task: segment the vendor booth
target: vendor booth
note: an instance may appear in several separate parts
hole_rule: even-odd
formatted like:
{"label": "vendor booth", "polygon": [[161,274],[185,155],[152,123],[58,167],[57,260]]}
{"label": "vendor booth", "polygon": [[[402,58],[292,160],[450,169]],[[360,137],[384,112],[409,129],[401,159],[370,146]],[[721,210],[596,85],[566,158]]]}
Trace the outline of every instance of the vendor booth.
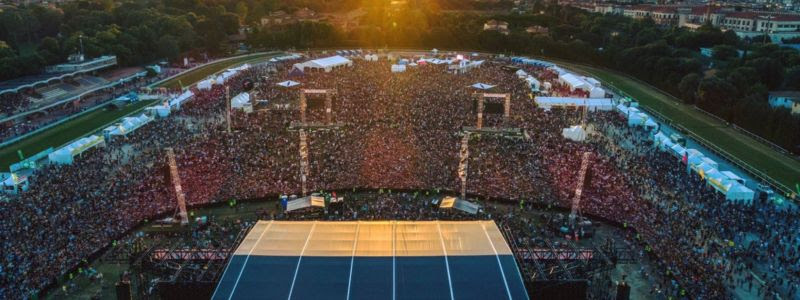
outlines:
{"label": "vendor booth", "polygon": [[78,156],[88,150],[104,143],[104,141],[102,137],[95,135],[90,135],[92,136],[85,137],[75,141],[49,154],[48,158],[51,163],[64,164],[72,164],[74,160],[74,157]]}
{"label": "vendor booth", "polygon": [[246,112],[247,113],[249,113],[253,111],[252,102],[250,101],[250,97],[249,93],[245,92],[243,92],[236,96],[231,99],[231,108],[234,109],[240,109]]}
{"label": "vendor booth", "polygon": [[310,69],[321,70],[328,72],[335,68],[345,66],[351,66],[353,61],[341,56],[337,55],[329,57],[317,59],[295,64],[294,67],[302,71],[306,71],[306,69]]}
{"label": "vendor booth", "polygon": [[562,136],[567,139],[578,142],[584,141],[585,140],[587,135],[585,131],[581,126],[576,125],[568,128],[563,129],[562,132]]}

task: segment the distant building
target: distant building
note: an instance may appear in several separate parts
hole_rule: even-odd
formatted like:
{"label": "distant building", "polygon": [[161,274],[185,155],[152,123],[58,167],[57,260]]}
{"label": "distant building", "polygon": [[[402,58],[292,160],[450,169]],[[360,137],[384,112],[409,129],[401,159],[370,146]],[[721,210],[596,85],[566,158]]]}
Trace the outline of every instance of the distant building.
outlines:
{"label": "distant building", "polygon": [[320,20],[321,19],[317,14],[316,12],[308,8],[304,8],[297,10],[294,14],[294,21],[299,22],[316,22]]}
{"label": "distant building", "polygon": [[487,21],[484,25],[483,30],[486,31],[496,31],[502,33],[500,34],[508,35],[510,31],[509,32],[508,26],[508,22],[503,21],[499,21],[494,19]]}
{"label": "distant building", "polygon": [[299,22],[318,22],[323,19],[320,15],[318,15],[315,11],[308,8],[303,8],[296,11],[292,14],[289,14],[281,10],[273,12],[266,16],[261,18],[260,23],[262,27],[286,25],[287,24],[291,24]]}
{"label": "distant building", "polygon": [[87,61],[82,54],[74,54],[69,56],[69,60],[67,63],[46,67],[46,73],[87,72],[112,66],[117,64],[117,57],[112,55],[107,56],[103,56]]}
{"label": "distant building", "polygon": [[653,5],[649,4],[631,5],[576,3],[569,4],[588,11],[606,14],[619,14],[638,19],[650,18],[658,24],[666,26],[676,26],[696,29],[707,23],[723,30],[733,30],[740,38],[761,36],[767,33],[774,42],[779,42],[783,39],[788,39],[800,37],[800,14],[786,12],[744,11],[737,11],[731,7],[711,5]]}
{"label": "distant building", "polygon": [[785,108],[790,110],[792,114],[800,114],[800,91],[777,91],[773,92],[770,92],[768,97],[770,106],[777,108]]}
{"label": "distant building", "polygon": [[526,32],[530,34],[547,34],[549,33],[549,29],[546,27],[535,25],[533,26],[529,26],[526,28]]}
{"label": "distant building", "polygon": [[262,26],[274,26],[288,24],[292,22],[292,17],[284,11],[281,10],[273,12],[266,16],[261,18],[260,22]]}

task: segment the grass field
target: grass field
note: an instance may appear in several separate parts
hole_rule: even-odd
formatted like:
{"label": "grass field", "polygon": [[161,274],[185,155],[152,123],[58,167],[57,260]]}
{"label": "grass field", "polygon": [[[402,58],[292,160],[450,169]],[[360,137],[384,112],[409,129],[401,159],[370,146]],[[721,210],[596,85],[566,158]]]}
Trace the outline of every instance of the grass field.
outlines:
{"label": "grass field", "polygon": [[716,146],[716,151],[721,152],[733,160],[737,160],[751,172],[766,178],[770,178],[788,190],[793,190],[796,183],[800,182],[800,162],[794,159],[776,151],[770,147],[728,126],[722,122],[697,110],[692,106],[683,104],[679,100],[644,83],[617,72],[588,66],[559,62],[566,67],[590,74],[598,78],[606,84],[624,92],[644,106],[658,113],[671,120],[673,124],[690,132],[694,138]]}
{"label": "grass field", "polygon": [[[87,134],[96,131],[122,117],[141,111],[145,107],[152,105],[158,100],[144,101],[129,105],[119,110],[111,110],[103,108],[87,113],[34,135],[11,144],[0,149],[0,170],[6,171],[11,164],[20,161],[17,151],[21,150],[26,157],[33,155],[50,147],[56,148]],[[214,73],[239,64],[256,61],[276,55],[275,53],[257,53],[214,63],[198,68],[157,85],[161,87],[180,87],[180,82],[187,86],[197,82]]]}

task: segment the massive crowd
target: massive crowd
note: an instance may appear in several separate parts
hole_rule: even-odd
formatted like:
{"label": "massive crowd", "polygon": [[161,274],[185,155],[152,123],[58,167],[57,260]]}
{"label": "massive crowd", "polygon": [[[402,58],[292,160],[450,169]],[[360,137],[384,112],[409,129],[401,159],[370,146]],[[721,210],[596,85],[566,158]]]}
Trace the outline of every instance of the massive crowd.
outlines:
{"label": "massive crowd", "polygon": [[[583,152],[593,152],[590,176],[581,201],[581,212],[618,222],[658,260],[666,275],[653,292],[668,296],[690,295],[694,298],[713,299],[729,297],[737,288],[749,284],[761,295],[779,294],[797,297],[799,236],[790,229],[798,226],[797,209],[778,210],[761,202],[751,206],[728,203],[700,180],[686,171],[679,158],[655,151],[640,129],[629,129],[615,112],[594,112],[588,118],[593,133],[587,143],[572,142],[561,137],[561,129],[581,121],[581,112],[573,110],[544,111],[536,108],[527,86],[499,61],[491,60],[465,74],[448,73],[445,65],[419,65],[401,73],[391,73],[389,61],[368,62],[355,60],[353,66],[335,69],[329,73],[310,71],[301,76],[288,77],[290,62],[277,66],[255,66],[226,81],[233,96],[240,92],[244,79],[257,82],[252,98],[267,100],[270,110],[233,113],[231,134],[226,129],[224,86],[199,92],[177,112],[82,156],[72,166],[49,165],[37,172],[30,189],[15,200],[0,204],[0,247],[5,249],[0,267],[0,298],[19,298],[39,292],[60,275],[146,219],[174,212],[174,190],[170,187],[164,148],[175,148],[179,172],[189,206],[237,199],[272,198],[280,194],[299,194],[301,189],[299,132],[288,125],[300,118],[299,111],[281,108],[297,100],[301,88],[336,89],[332,111],[334,121],[345,125],[337,130],[308,131],[309,190],[332,190],[358,188],[460,191],[458,171],[462,126],[473,126],[476,121],[471,85],[479,81],[495,85],[494,92],[512,93],[512,115],[508,120],[497,114],[485,115],[484,126],[519,128],[526,134],[515,138],[486,134],[470,135],[467,192],[474,197],[570,207]],[[372,203],[372,211],[416,209],[398,203]],[[312,122],[325,122],[324,108],[311,108],[307,118]],[[302,85],[287,89],[274,84],[291,78]],[[525,68],[531,74],[548,77],[545,68]]]}

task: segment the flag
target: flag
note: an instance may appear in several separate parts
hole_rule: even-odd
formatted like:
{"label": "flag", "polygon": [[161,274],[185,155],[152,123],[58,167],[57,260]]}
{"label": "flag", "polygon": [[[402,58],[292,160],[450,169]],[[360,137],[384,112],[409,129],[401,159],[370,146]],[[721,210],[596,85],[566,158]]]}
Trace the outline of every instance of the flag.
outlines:
{"label": "flag", "polygon": [[682,159],[682,161],[684,164],[688,164],[688,153],[685,151],[684,151]]}
{"label": "flag", "polygon": [[24,156],[22,151],[20,150],[22,149],[18,149],[17,151],[18,157],[19,155],[20,160],[24,160]]}

